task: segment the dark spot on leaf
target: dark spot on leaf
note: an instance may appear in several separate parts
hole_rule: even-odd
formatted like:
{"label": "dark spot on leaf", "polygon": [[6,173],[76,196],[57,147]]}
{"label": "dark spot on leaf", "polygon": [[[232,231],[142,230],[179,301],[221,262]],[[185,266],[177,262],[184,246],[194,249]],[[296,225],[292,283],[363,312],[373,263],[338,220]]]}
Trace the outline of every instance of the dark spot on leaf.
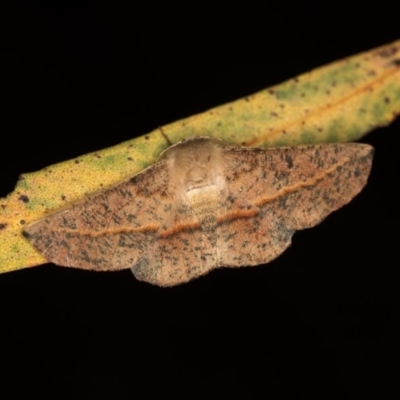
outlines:
{"label": "dark spot on leaf", "polygon": [[0,223],[0,231],[5,229],[7,227],[7,223]]}
{"label": "dark spot on leaf", "polygon": [[396,66],[400,66],[400,59],[396,59],[392,61],[392,64]]}
{"label": "dark spot on leaf", "polygon": [[3,209],[7,208],[6,207],[6,206],[2,204],[1,207]]}
{"label": "dark spot on leaf", "polygon": [[61,198],[64,202],[66,200],[66,196],[65,195],[61,195]]}
{"label": "dark spot on leaf", "polygon": [[149,136],[147,134],[145,137],[145,140],[149,140]]}
{"label": "dark spot on leaf", "polygon": [[79,160],[75,160],[75,164],[79,164]]}
{"label": "dark spot on leaf", "polygon": [[28,203],[29,201],[29,197],[25,195],[21,195],[19,198],[19,200],[25,203]]}
{"label": "dark spot on leaf", "polygon": [[128,162],[129,161],[133,161],[133,158],[131,157],[127,157]]}
{"label": "dark spot on leaf", "polygon": [[397,49],[398,50],[396,46],[393,46],[393,47],[382,50],[377,53],[378,55],[379,56],[383,58],[387,58],[392,56],[397,53]]}
{"label": "dark spot on leaf", "polygon": [[33,236],[31,234],[24,230],[23,232],[22,230],[22,234],[25,238],[29,239]]}
{"label": "dark spot on leaf", "polygon": [[275,93],[276,92],[272,89],[269,89],[268,92],[270,95],[274,95]]}
{"label": "dark spot on leaf", "polygon": [[23,219],[21,221],[20,219],[20,224],[23,225],[27,222]]}
{"label": "dark spot on leaf", "polygon": [[276,117],[278,117],[278,114],[275,112],[271,112],[270,115]]}
{"label": "dark spot on leaf", "polygon": [[385,104],[389,104],[390,102],[390,98],[389,97],[385,97],[384,100]]}

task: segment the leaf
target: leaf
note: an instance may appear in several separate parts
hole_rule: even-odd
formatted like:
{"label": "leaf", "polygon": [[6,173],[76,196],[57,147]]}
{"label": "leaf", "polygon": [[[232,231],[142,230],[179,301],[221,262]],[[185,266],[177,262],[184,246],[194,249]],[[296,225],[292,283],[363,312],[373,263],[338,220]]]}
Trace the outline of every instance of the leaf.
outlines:
{"label": "leaf", "polygon": [[363,144],[323,144],[263,149],[229,146],[215,138],[195,137],[181,142],[168,148],[155,164],[126,181],[33,223],[24,230],[24,236],[51,262],[63,266],[106,271],[131,268],[138,279],[162,286],[170,286],[186,282],[220,266],[235,267],[263,264],[273,260],[289,246],[295,230],[309,228],[321,222],[326,216],[351,200],[365,186],[371,166],[373,147]]}
{"label": "leaf", "polygon": [[218,137],[232,144],[251,146],[270,146],[355,140],[373,129],[390,123],[400,112],[400,41],[331,64],[250,96],[168,125],[147,135],[98,152],[89,154],[51,166],[37,172],[22,175],[14,191],[5,198],[0,199],[0,273],[45,263],[46,259],[36,251],[21,235],[21,228],[46,214],[97,191],[102,190],[134,175],[155,161],[160,152],[168,147],[168,142],[175,143],[188,136],[203,135]]}

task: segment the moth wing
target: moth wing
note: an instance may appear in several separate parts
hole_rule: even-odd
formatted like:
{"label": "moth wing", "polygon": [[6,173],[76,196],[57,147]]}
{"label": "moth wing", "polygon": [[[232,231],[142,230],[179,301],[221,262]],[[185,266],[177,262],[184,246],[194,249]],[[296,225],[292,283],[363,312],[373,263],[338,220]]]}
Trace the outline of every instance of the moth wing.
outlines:
{"label": "moth wing", "polygon": [[362,144],[321,144],[304,146],[263,149],[226,147],[223,151],[226,172],[225,176],[229,189],[229,194],[227,198],[228,210],[219,212],[219,253],[221,257],[220,264],[228,266],[256,265],[269,262],[280,254],[290,245],[294,231],[315,226],[329,214],[347,203],[358,194],[366,183],[372,161],[373,147]]}
{"label": "moth wing", "polygon": [[148,257],[142,259],[132,267],[132,271],[138,279],[162,286],[171,286],[189,281],[206,273],[217,266],[215,232],[209,235],[204,231],[193,209],[184,195],[180,197],[179,192],[172,201],[172,206],[164,224],[154,237],[150,247]]}
{"label": "moth wing", "polygon": [[26,227],[23,233],[34,247],[50,261],[58,265],[97,270],[115,270],[128,268],[150,257],[149,250],[153,247],[154,237],[165,221],[169,214],[169,205],[173,196],[173,189],[169,185],[169,169],[165,167],[164,162],[160,161],[128,180],[104,191],[89,197],[55,213],[48,215]]}

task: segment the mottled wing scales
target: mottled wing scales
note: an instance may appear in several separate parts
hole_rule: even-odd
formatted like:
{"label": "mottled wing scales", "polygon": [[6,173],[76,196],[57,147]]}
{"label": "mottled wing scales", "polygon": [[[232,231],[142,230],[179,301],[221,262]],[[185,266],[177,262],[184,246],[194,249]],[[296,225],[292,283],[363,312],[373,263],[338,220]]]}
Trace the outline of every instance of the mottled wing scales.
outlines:
{"label": "mottled wing scales", "polygon": [[42,219],[27,227],[24,233],[32,243],[47,259],[55,264],[95,270],[113,270],[131,268],[138,279],[162,286],[170,286],[188,281],[220,266],[234,267],[267,263],[283,252],[290,244],[293,233],[297,230],[314,226],[332,212],[350,201],[365,185],[371,165],[373,149],[369,145],[354,144],[319,145],[268,149],[230,147],[210,138],[193,138],[168,149],[153,166],[123,183]]}
{"label": "mottled wing scales", "polygon": [[359,144],[344,144],[301,146],[291,148],[253,149],[228,147],[224,149],[224,159],[226,163],[226,177],[229,187],[230,194],[234,204],[242,204],[247,200],[257,212],[254,216],[242,217],[240,207],[236,207],[237,216],[219,217],[228,221],[225,230],[229,232],[230,236],[225,247],[223,264],[233,266],[256,265],[270,261],[283,252],[290,244],[294,231],[314,226],[320,222],[329,214],[349,202],[365,185],[371,166],[373,150],[371,146]]}
{"label": "mottled wing scales", "polygon": [[66,209],[47,216],[29,226],[25,229],[24,234],[41,253],[50,261],[58,265],[71,266],[84,269],[106,270],[127,268],[138,263],[146,263],[146,259],[150,259],[149,250],[153,245],[155,235],[168,217],[168,209],[165,205],[171,203],[171,198],[173,194],[169,185],[169,170],[160,162],[125,182],[96,195],[90,196],[85,200],[74,204]]}

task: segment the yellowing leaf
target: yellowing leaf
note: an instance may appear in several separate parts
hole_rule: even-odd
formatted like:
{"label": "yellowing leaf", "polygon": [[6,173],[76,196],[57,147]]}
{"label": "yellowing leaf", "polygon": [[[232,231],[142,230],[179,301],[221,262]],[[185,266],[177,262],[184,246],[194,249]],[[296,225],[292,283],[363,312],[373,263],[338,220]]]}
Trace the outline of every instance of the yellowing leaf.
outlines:
{"label": "yellowing leaf", "polygon": [[219,137],[231,144],[254,146],[271,146],[329,142],[354,141],[376,127],[388,124],[400,113],[400,41],[331,64],[250,96],[168,125],[147,135],[98,152],[89,154],[45,168],[38,172],[22,175],[14,191],[5,198],[0,199],[0,273],[41,264],[47,261],[20,235],[25,224],[32,222],[47,213],[64,206],[86,195],[103,189],[137,173],[155,161],[158,155],[171,143],[175,143],[186,137],[199,135]]}

